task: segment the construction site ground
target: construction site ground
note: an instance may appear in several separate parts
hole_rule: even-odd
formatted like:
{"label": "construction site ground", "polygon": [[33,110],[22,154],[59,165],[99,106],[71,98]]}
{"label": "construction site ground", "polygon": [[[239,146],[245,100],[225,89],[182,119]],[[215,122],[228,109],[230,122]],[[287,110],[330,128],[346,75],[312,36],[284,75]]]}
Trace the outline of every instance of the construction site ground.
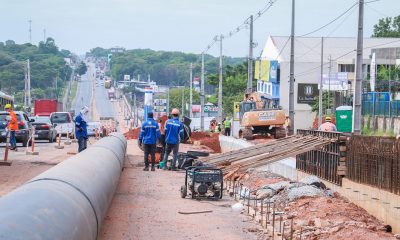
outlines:
{"label": "construction site ground", "polygon": [[[180,194],[180,187],[184,182],[184,171],[175,172],[159,170],[146,172],[142,170],[144,166],[143,159],[143,152],[138,148],[135,140],[130,140],[128,148],[128,158],[112,203],[102,228],[100,239],[138,239],[142,240],[159,239],[224,239],[228,240],[243,239],[265,239],[258,226],[249,218],[230,208],[235,202],[226,195],[221,201],[200,201],[189,199],[181,199]],[[211,213],[193,214],[182,214],[178,212],[196,212],[199,211],[212,211]],[[181,145],[181,151],[192,149],[190,145]]]}

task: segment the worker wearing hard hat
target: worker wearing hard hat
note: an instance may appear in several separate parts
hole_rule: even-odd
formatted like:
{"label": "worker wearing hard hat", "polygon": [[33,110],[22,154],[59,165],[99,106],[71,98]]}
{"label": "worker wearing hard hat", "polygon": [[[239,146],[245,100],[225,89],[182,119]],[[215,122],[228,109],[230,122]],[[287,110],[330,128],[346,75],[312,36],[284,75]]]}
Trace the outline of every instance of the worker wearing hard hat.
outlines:
{"label": "worker wearing hard hat", "polygon": [[86,149],[87,147],[87,141],[88,137],[87,132],[87,125],[89,108],[86,106],[82,108],[80,112],[75,118],[75,135],[78,140],[78,152],[80,152]]}
{"label": "worker wearing hard hat", "polygon": [[332,132],[336,132],[337,130],[336,125],[331,122],[332,120],[330,116],[327,116],[325,119],[325,123],[321,124],[319,128],[319,130],[323,131]]}
{"label": "worker wearing hard hat", "polygon": [[15,113],[12,108],[11,104],[7,104],[5,105],[5,109],[9,114],[9,118],[7,126],[7,128],[10,133],[10,150],[14,150],[17,151],[16,142],[15,132],[18,130],[18,121]]}
{"label": "worker wearing hard hat", "polygon": [[169,154],[173,151],[173,159],[171,164],[169,168],[171,170],[176,170],[176,164],[177,156],[179,149],[179,143],[184,137],[184,128],[183,124],[179,121],[179,110],[175,108],[171,111],[172,119],[170,119],[166,122],[165,126],[166,146],[165,152],[163,160],[164,165],[163,169],[166,170],[167,168],[167,162]]}
{"label": "worker wearing hard hat", "polygon": [[225,136],[230,136],[231,127],[231,123],[230,119],[226,119],[225,118],[224,123]]}
{"label": "worker wearing hard hat", "polygon": [[160,141],[161,136],[159,127],[157,123],[153,118],[153,114],[154,113],[150,112],[147,115],[147,120],[142,124],[141,131],[139,137],[139,144],[144,144],[144,156],[145,166],[144,171],[148,171],[149,169],[149,154],[151,157],[151,171],[155,171],[155,159],[156,147],[157,139],[159,139]]}

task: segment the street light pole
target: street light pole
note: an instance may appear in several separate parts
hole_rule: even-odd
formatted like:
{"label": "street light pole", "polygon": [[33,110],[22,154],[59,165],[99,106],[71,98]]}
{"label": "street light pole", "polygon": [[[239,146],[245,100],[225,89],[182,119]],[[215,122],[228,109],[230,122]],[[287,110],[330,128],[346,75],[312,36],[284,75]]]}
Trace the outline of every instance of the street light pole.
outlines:
{"label": "street light pole", "polygon": [[222,49],[223,45],[222,43],[223,39],[223,35],[220,35],[219,39],[220,43],[220,49],[219,68],[219,79],[218,98],[218,123],[222,123],[222,84],[223,78],[222,55]]}
{"label": "street light pole", "polygon": [[292,0],[292,13],[291,34],[291,44],[290,65],[290,77],[289,98],[289,116],[291,124],[291,126],[289,129],[289,135],[293,135],[294,133],[294,129],[295,125],[294,116],[295,112],[294,111],[294,42],[295,22],[295,0]]}
{"label": "street light pole", "polygon": [[200,115],[201,121],[201,131],[204,131],[204,114],[205,96],[204,89],[205,79],[204,58],[204,51],[202,54],[201,75],[201,91],[200,95],[201,107],[201,111]]}
{"label": "street light pole", "polygon": [[321,73],[320,80],[319,85],[320,83],[319,94],[319,106],[318,123],[318,127],[321,126],[322,122],[322,117],[323,105],[322,107],[323,101],[323,66],[324,58],[323,60],[324,50],[324,39],[322,36],[321,41]]}
{"label": "street light pole", "polygon": [[253,15],[251,15],[249,19],[250,29],[250,35],[249,48],[248,67],[248,76],[247,89],[247,93],[251,93],[253,91],[252,87],[253,83],[253,49],[254,45],[253,40]]}

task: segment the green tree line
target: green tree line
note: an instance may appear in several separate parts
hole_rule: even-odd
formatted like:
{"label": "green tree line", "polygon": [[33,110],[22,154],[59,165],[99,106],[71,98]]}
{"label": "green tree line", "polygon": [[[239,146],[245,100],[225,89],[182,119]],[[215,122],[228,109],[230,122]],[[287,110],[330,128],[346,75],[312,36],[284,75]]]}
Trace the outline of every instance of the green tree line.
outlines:
{"label": "green tree line", "polygon": [[54,98],[61,94],[61,90],[65,85],[66,81],[70,79],[72,71],[71,67],[66,64],[64,60],[65,57],[73,57],[70,51],[66,50],[59,50],[53,38],[47,38],[46,42],[41,41],[37,46],[29,43],[21,44],[16,44],[13,40],[8,40],[4,42],[0,42],[0,90],[9,94],[14,95],[16,104],[22,104],[24,92],[24,80],[25,76],[24,69],[27,59],[30,59],[31,84],[31,88],[32,99],[39,98]]}

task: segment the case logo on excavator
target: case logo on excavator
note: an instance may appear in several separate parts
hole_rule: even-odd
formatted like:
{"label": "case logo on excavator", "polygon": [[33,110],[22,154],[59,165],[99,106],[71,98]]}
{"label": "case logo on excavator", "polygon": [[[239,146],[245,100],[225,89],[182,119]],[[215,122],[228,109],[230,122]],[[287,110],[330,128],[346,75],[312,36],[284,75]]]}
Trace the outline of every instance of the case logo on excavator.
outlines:
{"label": "case logo on excavator", "polygon": [[269,111],[271,112],[260,112],[258,116],[259,116],[259,121],[263,121],[274,120],[276,119],[276,115],[275,112]]}

